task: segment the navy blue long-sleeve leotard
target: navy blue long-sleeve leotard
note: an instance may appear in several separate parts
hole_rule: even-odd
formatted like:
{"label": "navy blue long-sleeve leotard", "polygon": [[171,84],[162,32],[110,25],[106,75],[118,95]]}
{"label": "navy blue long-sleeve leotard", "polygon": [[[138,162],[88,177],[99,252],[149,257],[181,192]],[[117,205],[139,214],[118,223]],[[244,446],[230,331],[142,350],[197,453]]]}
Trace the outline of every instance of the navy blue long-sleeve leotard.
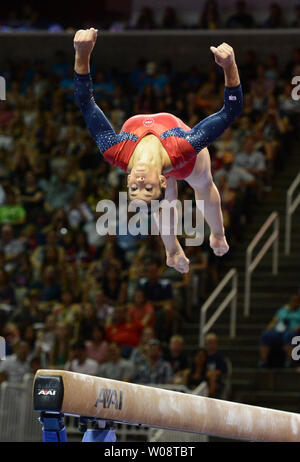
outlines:
{"label": "navy blue long-sleeve leotard", "polygon": [[139,140],[146,134],[153,133],[159,138],[169,155],[175,171],[181,169],[193,159],[203,148],[208,146],[216,140],[234,121],[242,113],[243,97],[241,84],[235,87],[224,87],[224,104],[220,111],[205,118],[191,129],[179,119],[171,114],[164,113],[134,116],[126,121],[119,134],[116,134],[112,126],[94,100],[92,80],[90,74],[80,75],[75,72],[75,95],[77,103],[84,117],[87,126],[92,136],[95,140],[100,150],[108,162],[126,171],[131,156]]}

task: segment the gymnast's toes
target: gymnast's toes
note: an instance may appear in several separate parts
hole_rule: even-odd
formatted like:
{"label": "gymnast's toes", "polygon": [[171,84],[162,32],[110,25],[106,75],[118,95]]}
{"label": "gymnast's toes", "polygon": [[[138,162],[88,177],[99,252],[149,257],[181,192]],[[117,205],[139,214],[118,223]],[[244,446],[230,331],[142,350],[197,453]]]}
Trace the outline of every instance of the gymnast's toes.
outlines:
{"label": "gymnast's toes", "polygon": [[227,245],[228,246],[217,247],[213,248],[214,254],[217,256],[221,256],[225,255],[228,251],[229,250],[229,246]]}

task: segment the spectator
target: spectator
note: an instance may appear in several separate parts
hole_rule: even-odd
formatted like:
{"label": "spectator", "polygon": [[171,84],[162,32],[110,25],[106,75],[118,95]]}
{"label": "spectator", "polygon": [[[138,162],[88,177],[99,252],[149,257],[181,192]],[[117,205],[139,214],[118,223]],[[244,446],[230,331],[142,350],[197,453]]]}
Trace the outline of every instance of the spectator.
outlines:
{"label": "spectator", "polygon": [[124,303],[126,299],[127,289],[127,285],[120,274],[117,267],[112,264],[108,269],[106,273],[105,273],[101,282],[103,292],[108,302],[112,304],[119,303]]}
{"label": "spectator", "polygon": [[37,323],[42,323],[44,319],[44,314],[41,308],[40,296],[40,292],[35,289],[29,291],[27,296],[23,301],[20,307],[17,308],[11,317],[11,320],[16,323],[17,323],[20,329],[23,330],[28,326],[33,325]]}
{"label": "spectator", "polygon": [[244,168],[247,172],[251,174],[255,177],[257,189],[256,190],[257,196],[260,200],[262,197],[262,192],[263,182],[265,177],[266,171],[266,161],[264,155],[259,151],[255,151],[255,141],[254,137],[250,137],[244,141],[244,151],[236,156],[235,163],[236,166]]}
{"label": "spectator", "polygon": [[153,328],[151,327],[146,327],[143,331],[142,333],[140,342],[138,346],[132,350],[130,357],[130,359],[133,363],[135,368],[138,367],[138,364],[145,361],[149,348],[149,342],[150,340],[155,338],[155,332]]}
{"label": "spectator", "polygon": [[164,359],[169,362],[173,371],[174,375],[174,383],[183,383],[183,377],[185,372],[188,367],[188,363],[186,355],[184,352],[184,338],[179,335],[173,335],[170,340],[168,348],[164,356]]}
{"label": "spectator", "polygon": [[82,311],[80,320],[79,329],[79,337],[83,338],[84,339],[91,339],[94,326],[98,324],[98,321],[95,307],[90,303],[85,303],[82,307]]}
{"label": "spectator", "polygon": [[48,211],[53,211],[53,210],[67,207],[71,201],[75,191],[75,186],[68,182],[68,177],[69,173],[66,168],[60,170],[57,174],[52,174],[49,181],[47,181],[42,189],[44,190],[45,194],[46,203],[46,207]]}
{"label": "spectator", "polygon": [[58,322],[62,321],[71,324],[73,324],[80,314],[81,310],[81,305],[74,303],[73,294],[71,290],[66,290],[62,292],[61,298],[61,302],[53,304],[52,312]]}
{"label": "spectator", "polygon": [[54,342],[51,349],[49,356],[49,368],[62,368],[69,359],[69,346],[71,339],[71,330],[69,325],[63,322],[61,322],[56,325]]}
{"label": "spectator", "polygon": [[264,21],[263,27],[268,28],[281,28],[285,27],[285,22],[283,13],[281,8],[278,3],[273,2],[270,6],[270,9],[269,16],[265,22]]}
{"label": "spectator", "polygon": [[297,28],[300,27],[300,4],[299,4],[295,6],[295,18],[291,23],[291,27]]}
{"label": "spectator", "polygon": [[89,263],[93,260],[94,256],[95,256],[96,250],[94,247],[89,245],[88,242],[86,234],[83,231],[76,233],[75,244],[74,259],[76,263],[78,268],[87,268]]}
{"label": "spectator", "polygon": [[[39,242],[41,245],[36,246],[31,255],[31,260],[34,270],[35,275],[40,275],[42,269],[46,266],[47,260],[46,254],[47,248],[46,246],[56,249],[54,251],[57,255],[56,264],[60,266],[62,265],[65,259],[65,252],[64,248],[59,245],[59,241],[58,234],[54,229],[50,229],[46,234],[46,245],[44,245],[44,242]],[[76,289],[76,285],[72,288]],[[68,269],[65,270],[68,271]]]}
{"label": "spectator", "polygon": [[284,117],[279,113],[277,100],[274,98],[269,98],[267,109],[265,113],[257,125],[257,128],[262,130],[262,133],[265,141],[266,157],[269,161],[269,165],[273,170],[274,162],[277,157],[279,151],[280,145],[281,140],[284,136],[290,129],[288,119]]}
{"label": "spectator", "polygon": [[44,214],[43,210],[44,198],[42,191],[37,184],[35,174],[31,171],[27,171],[25,178],[25,185],[21,188],[21,192],[20,201],[22,202],[26,212],[26,215],[30,221],[37,222],[35,221],[40,221],[40,216]]}
{"label": "spectator", "polygon": [[89,375],[96,375],[98,370],[99,365],[97,361],[88,357],[86,349],[85,344],[80,342],[73,344],[70,348],[69,359],[64,367],[65,370]]}
{"label": "spectator", "polygon": [[25,221],[26,217],[26,212],[23,206],[19,204],[17,204],[15,192],[11,189],[6,191],[6,203],[0,206],[0,224],[22,225]]}
{"label": "spectator", "polygon": [[106,98],[110,98],[113,94],[115,89],[113,84],[107,77],[103,71],[101,71],[96,73],[95,79],[94,89],[98,99],[102,100]]}
{"label": "spectator", "polygon": [[174,318],[174,308],[173,291],[170,282],[166,279],[162,279],[159,274],[160,266],[157,261],[146,263],[146,278],[141,278],[138,284],[138,288],[141,288],[145,293],[147,299],[152,303],[155,308],[155,330],[159,339],[163,340],[169,337],[172,330],[172,326]]}
{"label": "spectator", "polygon": [[214,0],[206,0],[206,1],[203,8],[202,14],[199,21],[199,27],[203,29],[207,29],[212,30],[218,29],[220,26],[220,18],[219,14],[218,3]]}
{"label": "spectator", "polygon": [[284,77],[289,80],[295,75],[297,75],[297,69],[300,65],[300,48],[297,48],[293,50],[293,51],[291,59],[289,59],[286,65],[284,73]]}
{"label": "spectator", "polygon": [[41,300],[45,302],[54,301],[59,301],[61,296],[61,286],[55,266],[47,266],[44,270],[42,276],[42,281],[37,285],[41,292]]}
{"label": "spectator", "polygon": [[255,180],[254,176],[243,168],[239,166],[234,164],[234,155],[230,152],[226,152],[223,157],[223,168],[217,171],[214,178],[218,188],[222,181],[225,181],[231,190],[239,190],[244,187],[249,185],[253,185]]}
{"label": "spectator", "polygon": [[227,373],[227,365],[223,356],[218,350],[218,339],[217,335],[213,333],[208,333],[205,338],[205,347],[207,352],[207,356],[206,369],[207,369],[206,376],[209,386],[209,397],[221,398],[224,387],[224,379]]}
{"label": "spectator", "polygon": [[73,199],[68,208],[68,220],[70,225],[72,229],[78,229],[80,225],[84,225],[83,224],[93,220],[93,215],[89,207],[84,200],[82,192],[80,190],[75,192]]}
{"label": "spectator", "polygon": [[224,152],[230,151],[231,152],[235,155],[237,154],[239,148],[239,144],[237,140],[233,138],[233,134],[234,132],[232,128],[233,127],[229,127],[220,138],[219,140],[214,143],[214,145],[217,149],[218,150],[217,155],[218,158],[222,159]]}
{"label": "spectator", "polygon": [[196,389],[201,383],[206,381],[207,361],[207,353],[205,349],[201,348],[194,353],[193,358],[192,367],[187,370],[185,375],[184,382],[187,387],[192,390]]}
{"label": "spectator", "polygon": [[42,368],[42,364],[41,360],[39,356],[34,356],[30,361],[30,371],[29,371],[32,376],[34,376],[38,370]]}
{"label": "spectator", "polygon": [[147,356],[143,362],[141,362],[136,370],[134,381],[141,384],[165,384],[172,383],[173,377],[173,372],[171,366],[169,362],[163,360],[162,355],[162,349],[160,341],[157,339],[151,339],[149,342],[149,348]]}
{"label": "spectator", "polygon": [[[99,321],[99,322],[104,323],[110,318],[113,316],[115,307],[111,304],[107,303],[106,298],[104,294],[102,289],[96,289],[95,293],[91,296],[91,301],[96,311],[96,316]],[[96,282],[96,287],[98,286]]]}
{"label": "spectator", "polygon": [[40,358],[43,368],[47,368],[50,362],[49,357],[51,350],[53,350],[56,337],[56,322],[54,314],[48,314],[45,321],[44,326],[39,330],[37,334],[36,349],[35,354]]}
{"label": "spectator", "polygon": [[[267,77],[267,69],[265,65],[259,64],[256,69],[256,78],[252,81],[251,85],[251,89],[252,95],[254,99],[253,103],[254,103],[256,109],[262,113],[265,107],[267,101],[267,97],[273,93],[275,86],[275,81]],[[258,101],[260,98],[261,100],[260,106],[259,108]]]}
{"label": "spectator", "polygon": [[6,199],[6,195],[5,190],[1,184],[0,185],[0,206],[1,206],[5,203]]}
{"label": "spectator", "polygon": [[24,253],[20,255],[19,264],[14,270],[11,274],[11,279],[17,291],[20,303],[22,302],[29,286],[33,278],[33,274],[32,267],[29,255],[29,253]]}
{"label": "spectator", "polygon": [[128,382],[132,381],[134,373],[133,366],[132,362],[121,357],[121,346],[115,342],[111,342],[108,347],[108,360],[99,366],[97,375],[104,378],[109,378],[115,380],[119,380]]}
{"label": "spectator", "polygon": [[268,360],[271,348],[274,347],[283,347],[286,354],[285,366],[290,368],[293,364],[291,356],[291,352],[293,348],[291,344],[292,338],[298,334],[300,330],[300,299],[299,295],[293,295],[290,299],[289,303],[280,308],[268,325],[266,330],[262,333],[260,341],[260,354],[259,367],[263,368],[268,366]]}
{"label": "spectator", "polygon": [[11,310],[15,307],[16,304],[15,293],[14,287],[10,284],[9,280],[8,275],[3,269],[0,269],[0,306],[2,306],[2,309]]}
{"label": "spectator", "polygon": [[6,355],[12,355],[15,350],[20,340],[20,330],[18,326],[14,323],[10,321],[5,324],[4,325],[2,332],[2,336],[4,337],[6,346]]}
{"label": "spectator", "polygon": [[226,25],[227,28],[238,29],[246,29],[254,27],[254,21],[252,16],[246,12],[246,3],[244,0],[240,0],[236,2],[236,12],[227,20]]}
{"label": "spectator", "polygon": [[100,364],[104,363],[107,359],[108,353],[108,344],[105,338],[105,329],[99,324],[94,326],[92,333],[91,340],[86,340],[86,346],[87,356],[92,359],[96,361]]}
{"label": "spectator", "polygon": [[240,68],[241,75],[241,79],[244,83],[245,87],[245,90],[249,91],[249,81],[251,81],[256,78],[257,70],[257,57],[256,53],[252,50],[247,50],[244,56],[244,61],[241,65],[241,70]]}
{"label": "spectator", "polygon": [[137,320],[130,320],[128,317],[128,310],[126,306],[122,305],[118,305],[115,309],[114,315],[111,319],[107,320],[106,327],[106,335],[108,340],[120,344],[123,348],[122,354],[128,357],[130,355],[132,348],[137,346],[140,342],[141,334],[143,330],[146,326],[141,321]]}
{"label": "spectator", "polygon": [[141,322],[145,326],[149,326],[153,327],[155,322],[154,315],[154,308],[151,303],[147,301],[145,293],[142,289],[138,289],[135,293],[135,301],[134,305],[130,308],[128,313],[129,317],[132,321],[137,321]]}
{"label": "spectator", "polygon": [[207,271],[209,270],[207,253],[203,251],[201,247],[195,248],[191,246],[186,249],[187,250],[186,255],[190,261],[190,265],[191,277],[190,275],[191,283],[191,304],[194,308],[198,307],[199,301],[200,300],[204,299],[206,291]]}
{"label": "spectator", "polygon": [[222,200],[224,204],[224,209],[228,214],[226,224],[230,235],[240,236],[241,215],[244,215],[244,220],[251,220],[251,216],[252,210],[250,206],[252,200],[253,203],[254,193],[255,177],[243,168],[234,164],[234,157],[232,153],[226,152],[223,157],[223,167],[215,173],[214,178],[216,184],[219,189]]}
{"label": "spectator", "polygon": [[16,349],[16,353],[9,356],[4,360],[0,362],[0,384],[4,381],[8,381],[9,383],[20,384],[23,380],[24,374],[30,372],[30,347],[27,341],[21,341]]}
{"label": "spectator", "polygon": [[148,7],[144,7],[141,11],[136,24],[136,29],[142,29],[146,30],[151,29],[155,29],[156,26],[155,23],[153,11],[152,9]]}
{"label": "spectator", "polygon": [[170,7],[166,7],[164,11],[162,22],[162,28],[165,29],[176,29],[179,27],[179,23],[176,11],[174,8]]}
{"label": "spectator", "polygon": [[272,54],[268,57],[267,64],[267,69],[265,74],[266,78],[272,80],[277,84],[280,77],[280,73],[278,60],[277,55]]}

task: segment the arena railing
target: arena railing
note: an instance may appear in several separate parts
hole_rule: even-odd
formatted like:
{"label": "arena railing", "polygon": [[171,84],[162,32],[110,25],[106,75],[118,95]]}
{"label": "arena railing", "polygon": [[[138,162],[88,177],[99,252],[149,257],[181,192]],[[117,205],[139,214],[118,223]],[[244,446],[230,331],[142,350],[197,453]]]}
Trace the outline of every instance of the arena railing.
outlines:
{"label": "arena railing", "polygon": [[32,396],[33,376],[32,374],[26,374],[22,383],[16,383],[3,382],[0,387],[0,442],[37,442],[42,441],[41,425],[38,420],[39,414],[33,410]]}
{"label": "arena railing", "polygon": [[287,257],[290,253],[291,247],[291,238],[292,216],[293,214],[300,203],[300,191],[293,201],[293,195],[296,189],[300,183],[300,171],[290,186],[287,191],[286,198],[286,208],[285,231],[285,254]]}
{"label": "arena railing", "polygon": [[[213,292],[202,306],[200,313],[199,345],[200,346],[204,346],[204,340],[206,333],[210,330],[212,326],[229,304],[231,304],[231,309],[229,329],[230,337],[233,338],[235,337],[236,329],[236,314],[238,286],[238,275],[236,269],[232,268],[225,276]],[[230,281],[232,285],[232,288],[223,301],[218,307],[214,314],[210,318],[207,322],[206,320],[206,315],[208,310],[217,297],[222,291],[223,289]]]}
{"label": "arena railing", "polygon": [[[246,251],[245,285],[244,306],[244,316],[249,316],[250,312],[251,283],[251,277],[253,272],[271,246],[273,246],[272,269],[272,274],[277,276],[278,270],[278,260],[279,238],[279,218],[278,213],[274,211],[262,226],[249,245]],[[273,233],[272,233],[254,259],[252,260],[253,251],[266,232],[273,225]]]}

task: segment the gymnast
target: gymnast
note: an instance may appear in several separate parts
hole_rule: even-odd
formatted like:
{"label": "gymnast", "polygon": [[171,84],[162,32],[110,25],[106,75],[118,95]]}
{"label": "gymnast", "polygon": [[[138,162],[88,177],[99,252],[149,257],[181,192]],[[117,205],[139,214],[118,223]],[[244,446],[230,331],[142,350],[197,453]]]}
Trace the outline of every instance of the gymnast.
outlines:
{"label": "gymnast", "polygon": [[[204,200],[204,217],[210,229],[210,245],[216,256],[223,256],[229,249],[224,230],[220,196],[212,178],[209,153],[207,147],[217,139],[234,121],[242,112],[243,100],[242,89],[233,49],[228,44],[224,43],[217,47],[210,47],[217,64],[223,68],[225,77],[224,104],[220,111],[204,119],[191,129],[178,118],[169,113],[147,114],[133,116],[124,123],[120,133],[116,134],[112,126],[94,100],[92,81],[90,74],[90,56],[96,42],[98,30],[91,28],[86,30],[78,30],[74,36],[75,59],[74,75],[75,97],[89,130],[105,159],[111,164],[122,169],[128,173],[127,182],[129,200],[138,202],[142,200],[148,203],[155,199],[164,199],[170,202],[177,199],[177,180],[184,180],[193,188],[196,200]],[[177,238],[176,231],[176,208],[174,208],[172,225],[167,233],[162,229],[161,220],[158,219],[158,226],[166,251],[166,264],[182,273],[189,272],[189,262]]]}

